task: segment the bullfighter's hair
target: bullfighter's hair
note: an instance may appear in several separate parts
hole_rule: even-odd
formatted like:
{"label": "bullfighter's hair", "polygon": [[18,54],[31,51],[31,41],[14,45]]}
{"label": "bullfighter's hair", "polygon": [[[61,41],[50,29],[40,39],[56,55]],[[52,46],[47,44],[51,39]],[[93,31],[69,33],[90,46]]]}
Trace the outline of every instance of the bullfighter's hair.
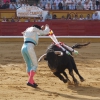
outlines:
{"label": "bullfighter's hair", "polygon": [[33,25],[33,27],[35,27],[39,29],[40,31],[41,29],[42,28],[38,25]]}

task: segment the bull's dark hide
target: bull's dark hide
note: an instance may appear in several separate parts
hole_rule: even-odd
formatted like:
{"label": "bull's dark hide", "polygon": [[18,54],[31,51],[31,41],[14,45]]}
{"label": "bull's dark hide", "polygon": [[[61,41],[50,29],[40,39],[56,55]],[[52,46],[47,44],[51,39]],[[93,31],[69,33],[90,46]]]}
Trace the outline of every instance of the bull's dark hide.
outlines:
{"label": "bull's dark hide", "polygon": [[[57,46],[53,44],[52,44],[48,47],[47,52],[47,54],[45,60],[46,60],[48,61],[48,65],[51,70],[55,69],[55,70],[59,72],[63,72],[68,66],[69,62],[70,64],[70,59],[74,60],[73,59],[73,57],[69,55],[66,54],[66,52],[62,51],[63,50]],[[54,52],[55,51],[61,51],[63,52],[63,56],[56,55]]]}
{"label": "bull's dark hide", "polygon": [[[85,80],[84,79],[79,73],[73,57],[69,55],[67,55],[65,51],[62,51],[63,50],[54,44],[51,44],[48,48],[46,52],[46,56],[45,56],[44,60],[48,61],[48,65],[51,70],[52,71],[54,72],[52,73],[65,83],[69,80],[67,75],[65,71],[65,69],[68,69],[70,75],[72,76],[74,83],[78,83],[77,79],[74,77],[73,70],[75,71],[75,72],[79,77],[81,81],[81,82]],[[60,56],[54,53],[54,51],[61,51],[63,52],[63,56]],[[77,46],[79,47],[79,45],[78,45],[72,47],[75,48]],[[60,74],[62,73],[65,77],[65,78]],[[80,46],[84,46],[85,45],[80,45]],[[71,53],[72,55],[72,52]]]}

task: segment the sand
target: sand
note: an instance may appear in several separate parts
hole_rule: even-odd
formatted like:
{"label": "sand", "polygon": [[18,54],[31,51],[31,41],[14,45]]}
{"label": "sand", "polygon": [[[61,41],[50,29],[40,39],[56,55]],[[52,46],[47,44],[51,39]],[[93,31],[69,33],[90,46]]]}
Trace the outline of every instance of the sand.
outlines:
{"label": "sand", "polygon": [[[35,79],[36,83],[39,85],[37,89],[35,89],[26,85],[28,78],[28,76],[26,72],[26,67],[20,51],[21,47],[23,43],[21,42],[12,42],[14,43],[8,42],[1,42],[0,45],[0,100],[100,100],[100,43],[91,43],[89,46],[81,48],[82,49],[76,49],[79,51],[79,55],[74,55],[75,61],[80,74],[84,77],[85,81],[81,83],[77,75],[74,73],[79,82],[79,85],[77,86],[73,85],[75,84],[70,84],[70,86],[67,82],[66,84],[61,81],[56,77],[53,74],[50,70],[47,65],[47,62],[43,61],[39,62],[37,73],[36,72]],[[42,42],[35,48],[36,52],[38,58],[44,53],[47,47],[50,43],[51,42]],[[71,46],[76,43],[66,43],[70,46]],[[71,81],[72,81],[72,79],[68,73],[68,70],[66,70],[67,73]]]}

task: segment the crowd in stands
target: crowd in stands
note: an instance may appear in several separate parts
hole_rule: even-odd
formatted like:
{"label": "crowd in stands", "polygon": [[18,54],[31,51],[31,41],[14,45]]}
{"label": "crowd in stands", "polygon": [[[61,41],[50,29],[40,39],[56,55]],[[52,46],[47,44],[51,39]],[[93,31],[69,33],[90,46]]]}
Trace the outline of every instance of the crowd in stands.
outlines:
{"label": "crowd in stands", "polygon": [[[22,6],[37,6],[41,8],[41,9],[48,10],[100,10],[100,0],[39,0],[41,1],[37,4],[35,3],[31,5],[28,4],[28,0],[0,0],[0,9],[17,9],[21,7]],[[22,20],[22,18],[6,18],[6,16],[2,18],[2,21],[0,22],[45,22],[43,21],[54,19],[58,19],[57,17],[57,15],[56,14],[52,15],[51,15],[49,11],[48,13],[45,20],[44,20],[42,16],[41,16],[38,18],[27,18],[23,21]],[[75,14],[75,15],[67,13],[65,17],[63,14],[61,18],[58,18],[61,20],[100,20],[100,15],[99,17],[98,12],[95,12],[93,15],[87,14],[88,15],[84,17],[82,14],[80,15]]]}
{"label": "crowd in stands", "polygon": [[48,10],[100,10],[100,0],[39,0],[41,1],[37,4],[35,3],[31,5],[29,5],[28,0],[0,0],[0,9],[17,9],[21,7],[22,6],[37,6],[41,8],[41,9]]}
{"label": "crowd in stands", "polygon": [[[41,15],[39,18],[33,17],[35,18],[21,18],[17,17],[16,19],[12,17],[12,18],[9,19],[5,17],[3,17],[1,22],[43,22],[51,20],[100,20],[100,15],[99,17],[98,12],[95,12],[93,15],[87,14],[88,15],[84,17],[82,14],[78,15],[77,14],[73,15],[74,14],[70,15],[68,12],[66,16],[62,15],[62,17],[58,19],[56,14],[52,15],[51,15],[49,11],[47,15],[45,19],[45,21]],[[24,21],[21,20],[24,19]]]}

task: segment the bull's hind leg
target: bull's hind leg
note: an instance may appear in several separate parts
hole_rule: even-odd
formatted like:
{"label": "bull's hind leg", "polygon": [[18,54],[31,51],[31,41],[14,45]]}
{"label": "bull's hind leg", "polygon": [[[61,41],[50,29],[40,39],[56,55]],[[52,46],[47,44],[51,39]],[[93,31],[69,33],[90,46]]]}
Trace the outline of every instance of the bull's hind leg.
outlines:
{"label": "bull's hind leg", "polygon": [[73,68],[76,73],[79,77],[81,82],[85,81],[83,77],[80,75],[76,65],[73,59],[72,65],[73,63]]}
{"label": "bull's hind leg", "polygon": [[72,77],[75,84],[78,84],[79,83],[75,77],[74,78],[73,70],[69,70],[69,73]]}
{"label": "bull's hind leg", "polygon": [[67,81],[70,81],[65,71],[64,70],[63,75],[66,77]]}
{"label": "bull's hind leg", "polygon": [[86,81],[84,79],[79,73],[76,67],[74,68],[73,68],[76,73],[79,77],[81,82]]}
{"label": "bull's hind leg", "polygon": [[59,72],[54,72],[53,74],[59,78],[59,79],[65,83],[67,83],[67,80],[65,79],[64,78]]}

